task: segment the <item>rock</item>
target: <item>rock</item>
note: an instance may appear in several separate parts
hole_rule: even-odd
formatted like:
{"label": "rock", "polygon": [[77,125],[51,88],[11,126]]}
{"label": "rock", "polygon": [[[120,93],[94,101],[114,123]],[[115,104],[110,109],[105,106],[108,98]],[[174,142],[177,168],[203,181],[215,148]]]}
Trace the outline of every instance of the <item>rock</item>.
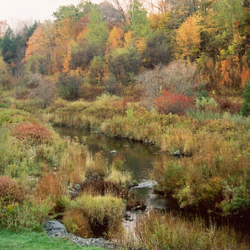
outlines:
{"label": "rock", "polygon": [[75,190],[79,192],[81,188],[80,184],[75,184]]}
{"label": "rock", "polygon": [[174,152],[174,156],[181,156],[181,152],[182,151],[178,150]]}
{"label": "rock", "polygon": [[54,220],[55,221],[48,221],[45,226],[45,230],[48,235],[54,237],[68,238],[69,239],[73,242],[79,245],[83,246],[87,246],[100,247],[108,249],[119,249],[121,248],[114,243],[109,241],[107,241],[101,238],[83,238],[76,236],[73,234],[69,234],[66,229],[64,225],[58,221]]}
{"label": "rock", "polygon": [[125,220],[128,221],[133,221],[133,219],[131,217],[131,213],[130,212],[126,212],[124,215]]}
{"label": "rock", "polygon": [[146,188],[152,189],[154,186],[155,184],[156,186],[157,182],[149,180],[146,180],[142,182],[137,185],[134,185],[131,189]]}
{"label": "rock", "polygon": [[52,221],[48,221],[46,225],[45,224],[45,229],[46,233],[50,236],[57,237],[62,237],[64,238],[69,236],[69,235],[64,225],[58,221],[54,220]]}
{"label": "rock", "polygon": [[110,154],[116,154],[118,152],[116,150],[112,150],[111,152],[110,150]]}

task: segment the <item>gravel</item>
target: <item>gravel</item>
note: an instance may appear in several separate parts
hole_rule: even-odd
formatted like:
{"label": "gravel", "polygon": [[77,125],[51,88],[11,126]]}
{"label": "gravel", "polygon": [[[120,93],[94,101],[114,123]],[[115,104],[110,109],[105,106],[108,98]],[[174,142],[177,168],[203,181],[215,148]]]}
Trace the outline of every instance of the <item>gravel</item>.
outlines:
{"label": "gravel", "polygon": [[119,245],[118,247],[115,243],[102,239],[103,238],[83,238],[76,236],[73,234],[69,234],[66,229],[64,225],[58,221],[54,220],[52,221],[48,221],[45,226],[45,230],[48,235],[54,237],[66,238],[79,245],[84,246],[89,246],[100,247],[108,249],[119,249]]}

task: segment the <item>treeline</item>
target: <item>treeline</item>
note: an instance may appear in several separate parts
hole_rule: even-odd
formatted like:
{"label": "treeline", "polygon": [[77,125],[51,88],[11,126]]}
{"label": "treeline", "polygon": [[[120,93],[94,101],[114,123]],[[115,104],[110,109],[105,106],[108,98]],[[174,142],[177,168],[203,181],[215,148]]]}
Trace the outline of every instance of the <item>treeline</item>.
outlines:
{"label": "treeline", "polygon": [[[249,62],[250,56],[249,42],[250,38],[250,14],[249,1],[232,0],[192,1],[183,0],[179,1],[163,0],[150,4],[137,0],[122,2],[118,0],[111,0],[97,5],[87,1],[82,1],[77,5],[61,6],[54,14],[54,21],[47,21],[24,27],[21,32],[14,34],[11,28],[7,29],[1,41],[1,48],[4,62],[0,61],[2,72],[2,85],[7,88],[12,88],[13,82],[7,68],[11,68],[15,78],[15,86],[19,84],[24,88],[36,85],[38,75],[48,76],[58,82],[58,90],[61,97],[68,99],[77,99],[84,90],[83,86],[89,91],[89,86],[102,87],[114,94],[122,94],[126,96],[124,87],[132,86],[134,82],[141,82],[146,72],[151,72],[158,65],[167,66],[171,61],[182,60],[189,62],[185,67],[183,75],[188,71],[192,71],[194,66],[199,73],[199,82],[207,84],[207,89],[227,94],[238,93],[244,87],[250,76]],[[93,98],[93,94],[88,93],[89,98]],[[157,79],[158,84],[162,85],[161,80]],[[150,81],[155,81],[153,76]],[[193,81],[197,81],[196,75]]]}

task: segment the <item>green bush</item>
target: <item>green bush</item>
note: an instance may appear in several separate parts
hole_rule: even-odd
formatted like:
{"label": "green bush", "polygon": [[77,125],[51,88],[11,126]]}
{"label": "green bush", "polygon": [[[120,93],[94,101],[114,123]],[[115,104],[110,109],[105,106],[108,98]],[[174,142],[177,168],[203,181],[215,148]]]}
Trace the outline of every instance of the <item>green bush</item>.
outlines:
{"label": "green bush", "polygon": [[61,74],[58,80],[58,84],[57,82],[59,96],[63,99],[70,100],[76,100],[78,97],[79,99],[80,90],[80,86],[82,79],[77,77],[78,76],[68,76]]}
{"label": "green bush", "polygon": [[[84,194],[76,199],[76,200],[71,202],[67,207],[67,211],[72,211],[71,213],[75,215],[79,213],[83,215],[82,222],[85,217],[85,228],[89,225],[94,235],[96,228],[103,228],[103,233],[107,233],[115,228],[118,229],[125,209],[125,205],[121,199],[109,195],[103,196],[97,196],[93,197],[93,196]],[[65,221],[69,230],[75,229],[76,231],[80,231],[79,225],[75,225],[75,216],[72,217],[72,221],[69,216],[68,218],[67,213],[64,217],[64,221]],[[86,225],[86,221],[88,222]]]}
{"label": "green bush", "polygon": [[43,231],[43,227],[44,223],[48,220],[49,216],[48,215],[53,205],[51,202],[47,201],[39,202],[32,200],[24,200],[23,204],[13,203],[5,205],[0,202],[0,225],[3,227],[8,228],[14,231],[19,231],[25,229],[31,231]]}
{"label": "green bush", "polygon": [[247,82],[246,87],[243,93],[244,100],[241,110],[241,114],[244,116],[249,116],[250,112],[250,83],[248,83]]}

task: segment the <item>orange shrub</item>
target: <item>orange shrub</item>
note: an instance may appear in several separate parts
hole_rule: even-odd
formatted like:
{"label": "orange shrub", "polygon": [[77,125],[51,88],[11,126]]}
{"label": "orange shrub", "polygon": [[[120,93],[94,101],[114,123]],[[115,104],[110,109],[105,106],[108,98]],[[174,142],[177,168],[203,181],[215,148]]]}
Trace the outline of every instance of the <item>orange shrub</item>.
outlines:
{"label": "orange shrub", "polygon": [[71,211],[67,211],[63,217],[63,222],[66,228],[69,232],[73,233],[78,236],[85,238],[89,238],[93,236],[92,233],[91,228],[89,224],[88,219],[85,217],[84,216],[82,211],[78,210],[69,210]]}
{"label": "orange shrub", "polygon": [[7,176],[0,176],[0,202],[1,202],[5,205],[7,205],[11,203],[19,202],[23,201],[25,197],[24,192],[24,190],[15,182],[10,178]]}
{"label": "orange shrub", "polygon": [[31,141],[35,143],[42,143],[50,141],[52,139],[52,135],[50,131],[49,131],[43,126],[35,122],[30,123],[24,122],[16,124],[13,128],[12,131],[13,136],[20,140],[27,140]]}
{"label": "orange shrub", "polygon": [[59,176],[57,176],[52,173],[50,174],[45,174],[40,180],[38,184],[36,194],[41,198],[45,198],[49,196],[50,195],[52,195],[56,197],[59,197],[65,194],[65,188],[63,184],[63,181],[61,181]]}

